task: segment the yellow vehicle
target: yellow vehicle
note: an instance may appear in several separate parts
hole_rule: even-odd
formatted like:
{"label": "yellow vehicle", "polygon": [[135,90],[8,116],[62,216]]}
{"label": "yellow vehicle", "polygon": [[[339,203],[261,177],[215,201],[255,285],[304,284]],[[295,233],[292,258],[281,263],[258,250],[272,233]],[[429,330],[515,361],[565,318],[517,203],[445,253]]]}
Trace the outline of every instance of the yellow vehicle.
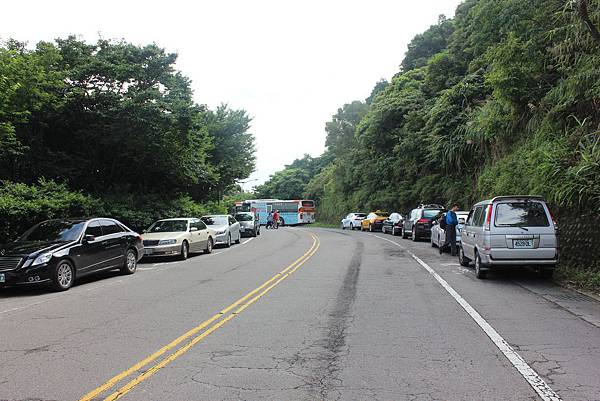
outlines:
{"label": "yellow vehicle", "polygon": [[389,213],[378,210],[377,211],[369,213],[365,219],[361,223],[361,231],[368,231],[372,232],[377,230],[381,231],[383,226],[383,222],[389,217]]}

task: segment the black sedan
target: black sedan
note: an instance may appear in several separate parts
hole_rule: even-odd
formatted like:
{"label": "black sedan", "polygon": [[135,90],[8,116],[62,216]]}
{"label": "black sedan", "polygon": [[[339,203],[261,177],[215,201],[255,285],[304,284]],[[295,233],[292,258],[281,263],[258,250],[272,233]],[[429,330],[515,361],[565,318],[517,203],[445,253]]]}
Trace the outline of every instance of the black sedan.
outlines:
{"label": "black sedan", "polygon": [[392,213],[387,219],[383,221],[382,232],[385,233],[390,233],[395,236],[400,234],[402,227],[403,222],[403,218],[401,214],[397,213]]}
{"label": "black sedan", "polygon": [[125,274],[133,274],[137,267],[137,263],[143,255],[143,248],[141,236],[116,220],[105,218],[96,218],[92,219],[71,219],[49,220],[35,225],[14,242],[0,246],[0,286],[11,285],[49,283],[56,291],[64,291],[71,287],[75,279],[95,272],[118,269]]}

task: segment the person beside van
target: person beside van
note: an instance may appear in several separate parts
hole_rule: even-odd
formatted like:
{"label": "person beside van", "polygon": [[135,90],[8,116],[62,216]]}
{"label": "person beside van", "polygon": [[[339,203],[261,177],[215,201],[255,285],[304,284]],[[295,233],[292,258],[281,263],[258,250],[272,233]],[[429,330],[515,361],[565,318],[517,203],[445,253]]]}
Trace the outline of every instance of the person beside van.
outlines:
{"label": "person beside van", "polygon": [[451,208],[451,209],[447,211],[444,218],[445,222],[445,241],[443,245],[439,247],[440,254],[442,253],[444,248],[448,246],[450,247],[452,257],[457,255],[456,232],[456,228],[458,224],[458,218],[456,213],[459,209],[459,205],[456,203],[454,203]]}
{"label": "person beside van", "polygon": [[279,212],[277,209],[273,214],[273,228],[277,229],[279,224],[279,220],[280,216],[279,217]]}
{"label": "person beside van", "polygon": [[273,228],[273,211],[269,212],[268,217],[267,215],[267,220],[266,229]]}

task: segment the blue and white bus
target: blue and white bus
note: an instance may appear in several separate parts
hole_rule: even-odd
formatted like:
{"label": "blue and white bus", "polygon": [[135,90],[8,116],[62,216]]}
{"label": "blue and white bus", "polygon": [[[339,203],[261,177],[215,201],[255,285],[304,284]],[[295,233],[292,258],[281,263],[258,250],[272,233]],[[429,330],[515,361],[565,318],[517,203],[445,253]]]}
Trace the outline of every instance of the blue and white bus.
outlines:
{"label": "blue and white bus", "polygon": [[315,222],[315,203],[311,200],[290,200],[268,199],[256,199],[254,200],[249,200],[236,202],[235,207],[235,212],[244,211],[252,211],[258,216],[261,225],[266,225],[268,216],[270,212],[279,211],[281,225],[288,225],[309,224]]}

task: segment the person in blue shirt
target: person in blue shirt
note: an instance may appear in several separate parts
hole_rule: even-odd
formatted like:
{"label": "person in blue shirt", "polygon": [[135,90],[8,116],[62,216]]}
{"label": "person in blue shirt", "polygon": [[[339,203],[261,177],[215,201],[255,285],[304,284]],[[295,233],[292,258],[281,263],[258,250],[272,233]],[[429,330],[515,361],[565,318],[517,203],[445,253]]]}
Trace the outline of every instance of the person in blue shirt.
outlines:
{"label": "person in blue shirt", "polygon": [[454,203],[451,208],[451,209],[447,211],[444,218],[446,223],[445,230],[445,240],[444,244],[440,249],[440,254],[443,249],[449,245],[451,250],[451,256],[457,256],[456,231],[456,227],[458,224],[458,219],[456,213],[459,209],[459,205],[456,203]]}

